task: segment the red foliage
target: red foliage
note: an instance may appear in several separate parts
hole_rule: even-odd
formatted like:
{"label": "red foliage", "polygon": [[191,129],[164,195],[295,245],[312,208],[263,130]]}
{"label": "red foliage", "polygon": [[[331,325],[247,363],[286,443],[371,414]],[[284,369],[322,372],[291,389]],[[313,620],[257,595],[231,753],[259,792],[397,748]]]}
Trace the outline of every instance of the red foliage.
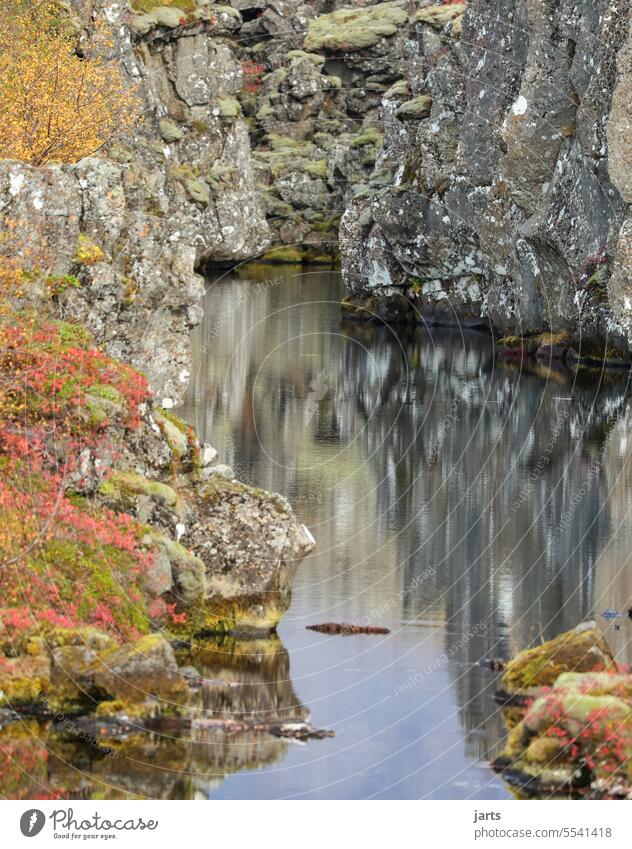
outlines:
{"label": "red foliage", "polygon": [[0,527],[0,622],[5,640],[13,641],[23,632],[43,623],[65,627],[89,623],[128,639],[137,635],[147,621],[141,582],[151,559],[140,545],[142,530],[130,516],[96,508],[66,492],[68,475],[78,468],[80,456],[87,448],[96,455],[108,436],[109,419],[94,415],[94,399],[105,398],[115,412],[119,434],[139,427],[142,404],[148,399],[147,380],[132,369],[113,360],[92,345],[88,336],[80,328],[57,322],[23,321],[5,311],[0,317],[0,503],[3,521]]}

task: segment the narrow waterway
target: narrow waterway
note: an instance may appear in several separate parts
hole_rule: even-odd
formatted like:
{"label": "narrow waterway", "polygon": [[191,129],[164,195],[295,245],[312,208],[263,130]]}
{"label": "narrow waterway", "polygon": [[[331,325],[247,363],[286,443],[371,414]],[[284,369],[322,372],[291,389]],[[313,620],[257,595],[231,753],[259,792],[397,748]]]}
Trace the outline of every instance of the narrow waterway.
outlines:
{"label": "narrow waterway", "polygon": [[[505,732],[493,698],[495,677],[478,661],[505,656],[629,601],[632,588],[624,571],[631,549],[632,525],[626,493],[630,484],[626,379],[596,372],[575,374],[534,364],[527,367],[496,361],[489,336],[420,327],[404,334],[388,327],[340,323],[339,302],[344,292],[338,272],[250,268],[209,281],[204,324],[196,331],[193,382],[183,413],[242,480],[285,494],[317,540],[317,549],[299,568],[291,607],[279,630],[293,692],[318,726],[335,730],[335,738],[284,747],[274,761],[249,764],[205,790],[214,797],[291,797],[506,798],[509,791],[487,766]],[[391,628],[389,636],[328,637],[306,630],[306,625],[325,621],[366,622]],[[608,635],[625,661],[632,630],[631,621]]]}
{"label": "narrow waterway", "polygon": [[[329,271],[299,272],[259,266],[209,282],[204,323],[195,331],[193,380],[183,413],[242,480],[285,494],[317,540],[317,549],[299,565],[291,607],[274,638],[246,641],[227,639],[211,642],[180,662],[193,664],[204,680],[200,701],[210,722],[186,731],[176,725],[149,734],[131,720],[110,753],[89,735],[100,734],[98,719],[72,723],[0,718],[0,794],[9,798],[507,798],[510,790],[488,767],[506,732],[493,697],[497,677],[479,661],[510,655],[594,616],[622,661],[631,662],[632,621],[601,616],[632,606],[631,418],[626,399],[626,376],[550,369],[534,362],[521,366],[496,360],[491,339],[483,334],[418,327],[409,331],[340,322],[341,276]],[[299,743],[253,729],[253,720],[307,720],[316,728],[334,730],[336,736]],[[328,621],[369,623],[390,628],[387,636],[323,636],[305,626]],[[235,720],[228,731],[212,720]]]}

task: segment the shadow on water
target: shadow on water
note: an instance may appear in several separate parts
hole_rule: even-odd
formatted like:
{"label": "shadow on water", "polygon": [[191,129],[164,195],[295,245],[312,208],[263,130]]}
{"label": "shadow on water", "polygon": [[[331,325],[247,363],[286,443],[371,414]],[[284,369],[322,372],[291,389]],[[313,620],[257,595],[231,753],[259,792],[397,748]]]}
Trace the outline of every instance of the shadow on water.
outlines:
{"label": "shadow on water", "polygon": [[[157,797],[272,798],[507,798],[510,792],[487,765],[506,733],[493,700],[495,676],[479,665],[482,658],[505,657],[608,609],[632,604],[631,569],[626,569],[632,549],[630,413],[626,401],[627,377],[498,362],[489,336],[420,327],[405,332],[386,327],[340,324],[341,280],[336,272],[292,272],[267,266],[209,283],[204,322],[194,334],[194,379],[182,413],[243,480],[284,494],[317,539],[317,548],[299,567],[291,607],[279,629],[282,642],[218,644],[190,660],[204,678],[219,682],[205,685],[201,694],[203,716],[236,720],[231,733],[211,726],[186,734],[130,734],[109,759],[43,726],[14,726],[0,731],[3,794],[34,798],[38,787],[63,794],[146,795]],[[336,737],[302,744],[239,728],[237,723],[260,715],[305,719],[309,708],[314,727],[335,729]],[[366,622],[390,628],[387,636],[330,637],[305,630],[306,625],[326,621]],[[632,621],[607,634],[622,661],[631,661]],[[48,754],[32,736],[38,733],[51,748]]]}

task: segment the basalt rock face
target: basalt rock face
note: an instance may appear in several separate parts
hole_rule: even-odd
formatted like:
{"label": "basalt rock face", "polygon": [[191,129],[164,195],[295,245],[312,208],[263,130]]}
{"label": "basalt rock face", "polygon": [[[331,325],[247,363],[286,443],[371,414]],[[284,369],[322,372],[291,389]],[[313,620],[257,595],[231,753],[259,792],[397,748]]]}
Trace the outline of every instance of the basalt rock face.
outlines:
{"label": "basalt rock face", "polygon": [[238,97],[250,128],[257,189],[271,230],[274,249],[265,258],[278,262],[329,262],[338,256],[338,226],[345,203],[350,194],[366,191],[382,136],[379,106],[384,93],[402,78],[406,61],[406,33],[409,28],[409,16],[403,4],[388,2],[348,8],[337,2],[302,3],[297,0],[233,0],[232,6],[241,11],[242,23],[236,35],[245,81]]}
{"label": "basalt rock face", "polygon": [[[104,0],[96,4],[104,11],[116,38],[115,51],[138,95],[144,118],[134,138],[123,137],[96,156],[73,165],[33,168],[17,162],[0,163],[0,213],[20,230],[24,254],[42,258],[41,266],[53,263],[55,273],[77,275],[81,286],[67,290],[58,300],[62,316],[83,321],[109,353],[145,371],[159,396],[179,400],[188,382],[190,328],[200,320],[203,283],[194,269],[206,259],[232,263],[259,253],[269,245],[268,230],[255,193],[247,128],[238,111],[230,108],[241,82],[241,68],[226,41],[233,17],[222,14],[183,27],[168,17],[146,19],[140,28],[126,4]],[[72,5],[82,23],[87,25],[92,5],[80,0]]]}
{"label": "basalt rock face", "polygon": [[416,13],[416,30],[407,43],[409,59],[406,71],[412,94],[396,89],[383,98],[384,144],[377,157],[376,170],[390,174],[389,182],[351,200],[340,229],[343,272],[355,310],[370,298],[373,313],[388,315],[390,298],[405,296],[419,313],[447,323],[487,317],[501,334],[529,335],[548,331],[568,335],[583,353],[625,357],[632,332],[629,280],[631,231],[629,162],[631,53],[628,3],[524,0],[503,0],[492,12],[485,0],[472,0],[467,4],[427,5]]}

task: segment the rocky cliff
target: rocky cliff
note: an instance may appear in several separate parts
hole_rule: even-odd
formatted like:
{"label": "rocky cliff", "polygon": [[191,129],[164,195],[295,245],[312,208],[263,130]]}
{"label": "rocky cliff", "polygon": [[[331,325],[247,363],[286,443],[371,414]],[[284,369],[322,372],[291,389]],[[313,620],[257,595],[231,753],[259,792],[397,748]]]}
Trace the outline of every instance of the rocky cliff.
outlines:
{"label": "rocky cliff", "polygon": [[269,245],[268,229],[255,193],[247,127],[237,111],[229,107],[242,81],[241,68],[225,38],[231,31],[233,17],[225,12],[182,26],[180,11],[171,8],[172,16],[146,17],[137,26],[127,3],[78,0],[72,4],[80,26],[88,27],[94,16],[104,13],[116,37],[113,57],[122,63],[142,105],[143,119],[135,135],[118,140],[96,156],[72,165],[33,168],[17,162],[0,163],[0,212],[19,234],[22,254],[36,257],[58,275],[73,274],[81,285],[68,288],[58,299],[62,317],[83,321],[108,352],[144,370],[158,396],[178,401],[188,381],[190,328],[201,318],[202,279],[194,273],[201,261],[236,262],[261,252]]}
{"label": "rocky cliff", "polygon": [[428,4],[407,13],[412,26],[405,43],[408,59],[402,79],[383,99],[384,139],[368,189],[352,199],[340,225],[343,271],[351,296],[346,308],[351,315],[372,314],[396,320],[425,317],[441,323],[490,321],[499,334],[527,336],[551,330],[548,341],[571,349],[573,356],[625,359],[632,336],[630,286],[630,63],[629,4],[618,0],[592,0],[580,3],[563,0],[503,0],[492,7],[484,0],[466,3]]}

